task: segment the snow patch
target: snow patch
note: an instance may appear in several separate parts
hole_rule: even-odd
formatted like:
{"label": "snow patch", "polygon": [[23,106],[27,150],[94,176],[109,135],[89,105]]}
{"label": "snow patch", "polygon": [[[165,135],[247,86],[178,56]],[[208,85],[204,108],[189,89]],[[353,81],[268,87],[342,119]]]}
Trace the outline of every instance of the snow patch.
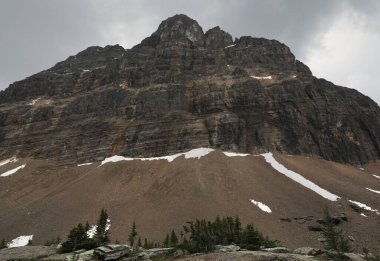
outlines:
{"label": "snow patch", "polygon": [[227,152],[223,152],[225,156],[226,155],[228,157],[244,157],[250,155],[250,154],[245,153],[241,153]]}
{"label": "snow patch", "polygon": [[35,105],[37,101],[41,99],[42,98],[38,98],[31,101],[31,102],[26,105]]}
{"label": "snow patch", "polygon": [[33,239],[33,235],[27,235],[23,236],[20,236],[12,240],[12,241],[7,244],[7,247],[10,248],[19,247],[28,245],[29,241]]}
{"label": "snow patch", "polygon": [[358,168],[363,171],[364,171],[364,168],[360,167],[362,168]]}
{"label": "snow patch", "polygon": [[27,164],[24,164],[20,166],[6,172],[0,175],[0,177],[5,177],[11,175],[15,173],[19,170],[24,168],[26,165]]}
{"label": "snow patch", "polygon": [[298,76],[296,75],[292,75],[291,79],[292,78],[296,78]]}
{"label": "snow patch", "polygon": [[374,174],[373,175],[374,177],[380,179],[380,176],[378,176]]}
{"label": "snow patch", "polygon": [[100,166],[110,162],[128,161],[137,160],[145,161],[160,160],[168,160],[166,161],[171,162],[173,161],[177,158],[181,156],[185,156],[186,159],[192,158],[196,158],[200,159],[201,157],[205,156],[213,151],[214,151],[214,149],[206,148],[197,148],[184,153],[180,153],[168,156],[155,157],[147,158],[130,158],[116,155],[105,159],[101,162]]}
{"label": "snow patch", "polygon": [[261,80],[268,79],[272,79],[272,76],[262,76],[264,77],[258,76],[251,76],[249,77]]}
{"label": "snow patch", "polygon": [[9,163],[13,163],[18,161],[16,157],[11,157],[13,158],[10,158],[0,162],[0,166],[1,166],[5,165]]}
{"label": "snow patch", "polygon": [[249,200],[255,205],[260,208],[263,212],[272,213],[271,209],[266,205],[261,202],[256,201],[253,199]]}
{"label": "snow patch", "polygon": [[368,188],[365,188],[368,190],[372,192],[380,194],[380,191]]}
{"label": "snow patch", "polygon": [[340,197],[325,190],[309,180],[305,178],[301,175],[293,171],[288,169],[274,158],[272,153],[265,153],[260,155],[265,158],[265,159],[267,163],[269,163],[274,169],[283,174],[294,181],[311,190],[315,192],[321,196],[329,200],[333,201],[337,201]]}
{"label": "snow patch", "polygon": [[96,233],[97,225],[92,225],[94,226],[91,226],[87,232],[86,231],[88,238],[92,238],[94,237]]}
{"label": "snow patch", "polygon": [[359,214],[364,217],[366,217],[368,216],[363,213]]}
{"label": "snow patch", "polygon": [[236,44],[231,44],[233,45],[226,46],[225,49],[230,48],[236,46]]}
{"label": "snow patch", "polygon": [[79,164],[76,166],[87,166],[93,164],[92,162],[90,163],[85,163]]}
{"label": "snow patch", "polygon": [[90,72],[90,70],[86,69],[81,70],[84,72]]}
{"label": "snow patch", "polygon": [[[90,229],[86,232],[88,237],[88,238],[92,238],[96,235],[97,225],[94,225],[89,228]],[[108,231],[109,230],[111,226],[111,222],[110,219],[107,219],[106,228],[105,226],[105,231]]]}
{"label": "snow patch", "polygon": [[378,210],[374,209],[369,206],[366,205],[366,204],[351,200],[347,200],[351,203],[354,204],[359,207],[365,210],[367,210],[373,212],[378,212]]}

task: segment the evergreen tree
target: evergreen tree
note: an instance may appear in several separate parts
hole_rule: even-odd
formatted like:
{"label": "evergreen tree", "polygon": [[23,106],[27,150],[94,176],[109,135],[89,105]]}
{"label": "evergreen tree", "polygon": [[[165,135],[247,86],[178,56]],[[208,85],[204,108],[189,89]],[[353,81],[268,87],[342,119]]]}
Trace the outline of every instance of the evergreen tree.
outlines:
{"label": "evergreen tree", "polygon": [[261,245],[263,242],[264,241],[262,235],[256,230],[252,224],[248,224],[242,233],[241,244],[245,249],[252,250],[259,250]]}
{"label": "evergreen tree", "polygon": [[134,222],[133,220],[132,229],[131,227],[131,232],[128,238],[129,240],[130,245],[133,247],[135,243],[136,236],[138,235],[136,228],[135,220]]}
{"label": "evergreen tree", "polygon": [[170,238],[169,234],[167,234],[163,242],[163,244],[165,247],[169,247],[170,242]]}
{"label": "evergreen tree", "polygon": [[[102,209],[100,215],[97,225],[96,233],[94,237],[99,243],[101,245],[108,243],[110,241],[109,236],[109,229],[108,224],[109,220],[107,211],[104,209]],[[87,222],[86,227],[90,228]]]}
{"label": "evergreen tree", "polygon": [[71,230],[70,231],[68,236],[68,240],[62,244],[61,252],[69,252],[74,251],[78,249],[91,249],[96,247],[100,245],[95,240],[88,238],[86,228],[80,222],[78,225]]}
{"label": "evergreen tree", "polygon": [[137,246],[140,247],[142,246],[141,239],[139,236]]}
{"label": "evergreen tree", "polygon": [[173,248],[174,247],[178,245],[178,238],[174,230],[174,228],[171,233],[170,240],[170,244]]}
{"label": "evergreen tree", "polygon": [[0,249],[6,248],[7,246],[5,239],[2,239],[0,243]]}
{"label": "evergreen tree", "polygon": [[148,249],[148,243],[147,238],[144,239],[144,243],[143,247],[144,249]]}
{"label": "evergreen tree", "polygon": [[343,234],[342,230],[338,230],[333,222],[332,218],[327,207],[326,207],[323,212],[323,230],[322,234],[325,240],[325,248],[328,250],[334,250],[338,252],[339,253],[348,252],[352,249],[351,248],[348,238],[346,238]]}
{"label": "evergreen tree", "polygon": [[235,217],[234,224],[233,239],[233,243],[238,244],[240,243],[240,240],[242,231],[241,224],[239,217]]}

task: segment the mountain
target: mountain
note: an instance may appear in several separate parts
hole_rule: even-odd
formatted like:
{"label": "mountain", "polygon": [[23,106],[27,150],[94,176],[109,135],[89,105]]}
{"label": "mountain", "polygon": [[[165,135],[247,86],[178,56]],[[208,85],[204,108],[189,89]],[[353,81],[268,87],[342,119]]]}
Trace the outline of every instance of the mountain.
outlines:
{"label": "mountain", "polygon": [[217,27],[204,32],[197,22],[184,15],[176,15],[162,22],[154,33],[132,49],[126,50],[120,46],[90,47],[47,70],[12,84],[0,94],[0,239],[12,240],[20,236],[27,239],[32,235],[34,244],[41,244],[58,236],[66,238],[68,231],[81,221],[95,224],[102,208],[107,208],[111,221],[111,241],[126,242],[131,225],[136,220],[138,235],[160,243],[173,228],[179,232],[185,222],[197,218],[213,219],[217,216],[240,216],[243,225],[251,222],[264,234],[290,248],[305,246],[322,247],[318,227],[325,206],[340,220],[339,226],[350,236],[355,250],[361,251],[363,246],[379,254],[380,222],[380,163],[379,159],[380,129],[380,107],[369,98],[352,89],[341,87],[314,77],[308,67],[296,59],[287,46],[277,41],[245,36],[233,40],[230,34]]}
{"label": "mountain", "polygon": [[90,47],[47,70],[12,84],[0,94],[0,158],[13,156],[55,159],[64,164],[71,164],[102,159],[115,154],[134,157],[163,156],[200,147],[210,147],[224,150],[256,154],[269,151],[298,155],[313,155],[329,160],[353,164],[364,164],[379,158],[380,146],[380,110],[377,104],[367,97],[352,89],[337,86],[325,80],[315,78],[307,66],[296,59],[287,46],[277,41],[244,36],[233,41],[231,35],[216,26],[205,33],[197,22],[184,15],[176,15],[162,22],[153,34],[131,49],[125,50],[120,46]]}

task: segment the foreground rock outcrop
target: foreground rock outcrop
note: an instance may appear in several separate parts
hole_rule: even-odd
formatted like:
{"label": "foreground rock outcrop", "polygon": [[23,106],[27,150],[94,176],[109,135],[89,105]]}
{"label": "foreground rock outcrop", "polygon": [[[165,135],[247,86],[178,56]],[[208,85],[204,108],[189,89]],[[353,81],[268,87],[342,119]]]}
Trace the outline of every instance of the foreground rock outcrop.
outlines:
{"label": "foreground rock outcrop", "polygon": [[380,110],[377,104],[367,97],[352,89],[337,86],[325,80],[315,78],[306,65],[296,59],[287,46],[277,41],[244,36],[233,41],[231,35],[216,26],[205,33],[197,22],[184,15],[177,15],[162,22],[158,30],[131,49],[125,51],[121,46],[91,47],[44,71],[12,84],[0,94],[0,159],[16,155],[20,157],[49,158],[68,164],[102,159],[107,156],[117,154],[133,157],[166,155],[198,147],[212,147],[224,150],[253,153],[275,151],[292,154],[316,155],[325,159],[354,164],[362,164],[379,158],[380,146]]}

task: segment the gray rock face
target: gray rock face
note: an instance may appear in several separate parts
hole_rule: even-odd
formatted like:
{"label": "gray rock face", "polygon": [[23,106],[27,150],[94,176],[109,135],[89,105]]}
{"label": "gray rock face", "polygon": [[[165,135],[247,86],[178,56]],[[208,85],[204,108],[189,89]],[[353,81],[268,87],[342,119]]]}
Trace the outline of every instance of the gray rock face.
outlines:
{"label": "gray rock face", "polygon": [[215,253],[216,252],[224,252],[239,251],[240,249],[240,247],[236,245],[216,245]]}
{"label": "gray rock face", "polygon": [[70,164],[101,160],[108,156],[117,154],[132,157],[144,157],[168,155],[198,147],[211,147],[225,150],[255,154],[268,151],[276,151],[289,154],[314,155],[330,160],[355,164],[362,164],[379,158],[380,148],[380,109],[374,101],[354,90],[337,86],[325,80],[313,77],[307,66],[296,60],[288,47],[278,41],[244,36],[233,42],[230,35],[217,27],[210,30],[205,34],[197,22],[183,15],[177,15],[162,22],[157,31],[133,48],[125,51],[121,46],[91,47],[49,69],[17,82],[0,93],[0,159],[15,155],[22,157],[51,158],[66,164]]}
{"label": "gray rock face", "polygon": [[54,247],[44,246],[26,246],[22,247],[8,248],[0,249],[0,260],[9,260],[26,259],[35,258],[37,259],[50,256],[56,254],[56,250]]}
{"label": "gray rock face", "polygon": [[291,252],[288,248],[284,247],[275,247],[271,248],[265,248],[261,250],[265,252],[276,253],[289,253]]}
{"label": "gray rock face", "polygon": [[97,248],[93,251],[94,255],[102,260],[106,261],[109,260],[116,260],[126,255],[133,250],[132,249],[132,248],[127,245],[105,245],[107,246],[102,246]]}
{"label": "gray rock face", "polygon": [[149,257],[147,258],[152,258],[157,256],[164,255],[172,254],[177,250],[174,248],[151,248],[153,249],[148,249],[142,252],[140,255],[144,257],[145,256]]}
{"label": "gray rock face", "polygon": [[303,255],[315,256],[320,254],[323,252],[319,249],[318,249],[310,247],[300,247],[302,248],[298,248],[293,251],[293,253]]}

